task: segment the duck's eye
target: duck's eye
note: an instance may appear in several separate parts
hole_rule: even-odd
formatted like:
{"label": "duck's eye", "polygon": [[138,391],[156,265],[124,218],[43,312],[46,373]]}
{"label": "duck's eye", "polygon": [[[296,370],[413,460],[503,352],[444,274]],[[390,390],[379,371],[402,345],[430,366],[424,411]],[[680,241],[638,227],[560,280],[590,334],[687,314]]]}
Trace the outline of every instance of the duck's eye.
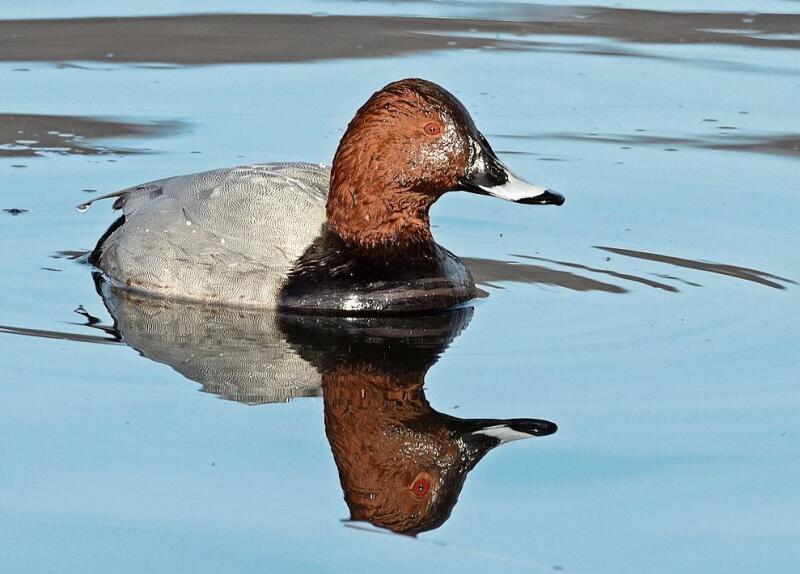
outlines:
{"label": "duck's eye", "polygon": [[442,131],[441,127],[438,123],[434,122],[429,122],[423,126],[423,130],[426,135],[430,137],[435,137],[441,135]]}
{"label": "duck's eye", "polygon": [[428,478],[424,476],[421,476],[416,479],[411,488],[414,495],[420,498],[426,496],[430,489],[430,482]]}

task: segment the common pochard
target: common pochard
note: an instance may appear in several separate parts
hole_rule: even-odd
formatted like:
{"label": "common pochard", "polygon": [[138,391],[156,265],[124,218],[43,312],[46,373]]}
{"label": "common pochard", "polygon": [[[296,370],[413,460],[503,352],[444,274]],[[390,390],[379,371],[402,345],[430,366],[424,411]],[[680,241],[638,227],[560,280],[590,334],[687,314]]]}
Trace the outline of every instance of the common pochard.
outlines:
{"label": "common pochard", "polygon": [[275,163],[248,165],[168,178],[140,185],[98,198],[116,197],[113,208],[123,214],[102,236],[88,259],[116,286],[157,296],[221,304],[318,313],[417,313],[454,306],[476,296],[474,281],[464,263],[433,240],[429,219],[429,207],[447,191],[462,190],[526,204],[563,204],[563,196],[520,180],[502,164],[463,106],[453,95],[435,83],[419,79],[406,79],[389,84],[371,96],[357,112],[340,141],[330,169],[311,163]]}

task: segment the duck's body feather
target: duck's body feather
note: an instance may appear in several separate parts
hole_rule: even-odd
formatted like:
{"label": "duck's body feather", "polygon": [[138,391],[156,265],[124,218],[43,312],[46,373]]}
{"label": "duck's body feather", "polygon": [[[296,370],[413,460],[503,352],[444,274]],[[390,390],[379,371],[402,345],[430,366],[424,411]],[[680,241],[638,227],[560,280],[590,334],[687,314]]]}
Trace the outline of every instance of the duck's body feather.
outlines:
{"label": "duck's body feather", "polygon": [[272,163],[235,167],[164,179],[126,189],[111,195],[117,198],[114,207],[123,211],[124,221],[99,242],[92,260],[116,285],[132,290],[168,297],[246,306],[277,307],[277,293],[294,263],[320,234],[323,225],[330,173],[323,165],[304,163]]}

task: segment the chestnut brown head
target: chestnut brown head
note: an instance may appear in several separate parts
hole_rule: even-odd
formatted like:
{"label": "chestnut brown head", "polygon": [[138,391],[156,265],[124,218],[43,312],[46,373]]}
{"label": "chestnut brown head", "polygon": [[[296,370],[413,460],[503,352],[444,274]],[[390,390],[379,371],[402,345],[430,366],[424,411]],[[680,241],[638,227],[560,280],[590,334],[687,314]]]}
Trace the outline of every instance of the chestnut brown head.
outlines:
{"label": "chestnut brown head", "polygon": [[445,192],[457,189],[495,196],[523,203],[562,204],[564,198],[548,190],[528,184],[517,178],[501,163],[460,102],[441,86],[421,79],[406,79],[388,85],[376,93],[359,109],[342,138],[333,161],[330,191],[327,207],[328,221],[345,242],[366,249],[384,246],[396,248],[431,240],[428,216],[429,207]]}

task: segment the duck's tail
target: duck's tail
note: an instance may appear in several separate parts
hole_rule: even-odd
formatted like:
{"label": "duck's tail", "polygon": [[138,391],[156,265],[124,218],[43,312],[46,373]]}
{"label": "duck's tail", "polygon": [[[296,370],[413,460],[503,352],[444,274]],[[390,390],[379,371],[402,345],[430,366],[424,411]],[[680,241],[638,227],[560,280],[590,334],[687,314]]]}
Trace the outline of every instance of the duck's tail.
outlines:
{"label": "duck's tail", "polygon": [[104,243],[108,239],[110,235],[125,223],[125,216],[123,215],[114,221],[106,231],[99,239],[95,247],[88,256],[87,261],[92,265],[99,267],[100,260]]}

